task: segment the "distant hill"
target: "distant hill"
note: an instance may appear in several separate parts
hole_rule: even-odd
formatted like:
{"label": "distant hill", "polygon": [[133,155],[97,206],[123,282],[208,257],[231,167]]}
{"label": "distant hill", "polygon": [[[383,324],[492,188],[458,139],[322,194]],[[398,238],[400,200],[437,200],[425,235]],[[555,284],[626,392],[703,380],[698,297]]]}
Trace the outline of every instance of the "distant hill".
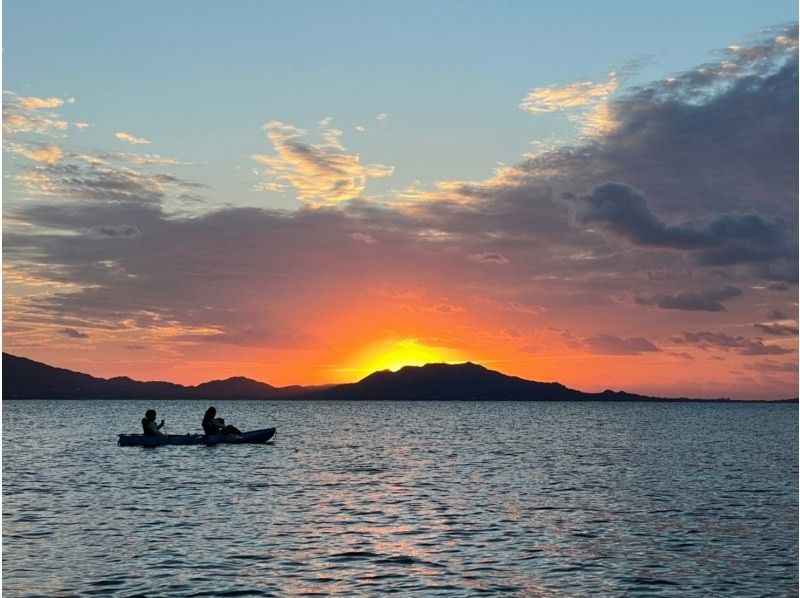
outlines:
{"label": "distant hill", "polygon": [[[290,399],[297,398],[321,400],[418,400],[585,401],[687,401],[699,399],[653,397],[609,390],[599,393],[584,393],[557,383],[537,382],[503,374],[472,363],[456,364],[431,364],[405,367],[396,372],[386,371],[376,372],[355,383],[306,387],[300,386],[276,387],[244,377],[210,381],[193,387],[165,382],[142,382],[123,377],[104,379],[51,366],[28,359],[3,353],[3,399],[207,399],[211,400],[238,399]],[[717,402],[731,399],[712,399]]]}
{"label": "distant hill", "polygon": [[191,392],[207,397],[218,397],[222,398],[232,396],[245,396],[261,398],[267,398],[279,394],[280,389],[265,383],[260,382],[244,377],[239,376],[221,380],[214,380],[209,382],[203,383],[191,388]]}
{"label": "distant hill", "polygon": [[[104,379],[51,366],[3,352],[3,399],[40,399],[45,398],[68,399],[223,399],[263,399],[302,395],[306,388],[297,386],[281,388],[243,377],[235,377],[224,380],[215,380],[195,386],[185,386],[168,382],[143,382],[124,377]],[[310,387],[311,391],[320,387]]]}
{"label": "distant hill", "polygon": [[365,400],[477,400],[566,401],[593,401],[614,400],[618,401],[661,400],[653,397],[610,391],[594,394],[577,391],[558,383],[537,382],[503,374],[473,363],[455,364],[429,364],[422,366],[407,366],[396,372],[388,371],[376,372],[355,383],[339,385],[323,391],[307,393],[306,398]]}

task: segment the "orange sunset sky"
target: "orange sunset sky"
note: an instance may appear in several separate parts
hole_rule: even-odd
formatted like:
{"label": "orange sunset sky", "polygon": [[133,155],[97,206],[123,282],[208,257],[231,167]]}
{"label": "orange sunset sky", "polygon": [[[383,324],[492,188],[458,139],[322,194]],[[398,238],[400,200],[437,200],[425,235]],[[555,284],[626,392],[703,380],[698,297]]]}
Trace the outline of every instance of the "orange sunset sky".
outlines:
{"label": "orange sunset sky", "polygon": [[[479,21],[458,24],[432,12],[418,30],[419,46],[405,44],[401,25],[382,21],[383,33],[367,26],[360,46],[343,45],[292,13],[298,37],[247,29],[245,14],[235,43],[223,43],[214,20],[199,7],[192,26],[172,32],[166,16],[148,25],[145,41],[136,40],[135,20],[98,6],[104,27],[95,47],[86,45],[77,19],[71,32],[57,26],[69,17],[55,4],[46,16],[16,2],[7,10],[20,26],[5,33],[3,348],[7,352],[102,377],[121,376],[192,384],[239,374],[277,385],[355,381],[375,370],[434,362],[476,362],[501,372],[589,391],[616,389],[661,396],[787,398],[797,394],[797,25],[747,29],[733,19],[708,39],[700,30],[670,31],[649,38],[632,32],[614,45],[597,42],[598,52],[578,43],[555,57],[547,26],[531,39],[510,7],[496,15],[509,34],[474,49]],[[252,19],[289,19],[290,6],[263,4]],[[59,51],[43,53],[33,45],[40,37]],[[450,32],[445,49],[436,38],[437,26]]]}

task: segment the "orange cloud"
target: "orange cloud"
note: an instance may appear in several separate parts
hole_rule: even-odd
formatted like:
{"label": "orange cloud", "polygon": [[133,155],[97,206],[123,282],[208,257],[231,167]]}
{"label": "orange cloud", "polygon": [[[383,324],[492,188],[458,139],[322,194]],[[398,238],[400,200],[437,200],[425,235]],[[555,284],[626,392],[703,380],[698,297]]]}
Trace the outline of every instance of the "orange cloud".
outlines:
{"label": "orange cloud", "polygon": [[57,114],[49,112],[39,112],[42,110],[56,108],[62,106],[66,103],[74,103],[74,97],[66,100],[57,97],[43,98],[33,96],[15,97],[7,103],[3,103],[3,130],[8,137],[21,133],[52,134],[61,135],[68,127],[68,123],[58,118]]}
{"label": "orange cloud", "polygon": [[605,99],[618,88],[621,79],[613,72],[605,83],[595,83],[591,81],[577,82],[562,86],[551,86],[535,88],[529,92],[520,105],[522,109],[534,114],[538,114],[584,107],[594,105],[599,101]]}
{"label": "orange cloud", "polygon": [[[256,161],[267,166],[269,175],[277,182],[286,182],[296,189],[298,200],[313,205],[327,205],[357,198],[363,193],[368,178],[390,177],[394,171],[394,167],[377,164],[361,165],[359,154],[348,154],[341,144],[341,131],[329,128],[323,132],[324,143],[315,144],[304,140],[307,131],[274,120],[265,126],[267,136],[276,151],[276,155],[257,154],[251,157]],[[330,122],[324,119],[324,126]]]}
{"label": "orange cloud", "polygon": [[26,97],[19,97],[15,98],[14,103],[26,110],[35,110],[55,108],[62,106],[65,102],[63,99],[55,97],[47,98],[42,98],[31,96]]}
{"label": "orange cloud", "polygon": [[608,81],[599,83],[588,81],[577,82],[562,86],[550,86],[536,88],[530,91],[519,107],[535,115],[559,111],[569,111],[574,112],[567,117],[581,128],[581,137],[591,137],[601,135],[608,132],[614,128],[615,122],[607,99],[616,91],[621,82],[620,75],[611,72]]}
{"label": "orange cloud", "polygon": [[31,132],[41,134],[66,131],[68,127],[68,122],[52,117],[47,117],[34,114],[12,113],[5,113],[3,120],[3,127],[6,134],[11,135],[18,133],[24,133]]}
{"label": "orange cloud", "polygon": [[63,157],[63,152],[57,145],[37,146],[33,146],[15,143],[11,142],[6,144],[5,150],[21,155],[33,161],[46,164],[54,164],[61,161]]}

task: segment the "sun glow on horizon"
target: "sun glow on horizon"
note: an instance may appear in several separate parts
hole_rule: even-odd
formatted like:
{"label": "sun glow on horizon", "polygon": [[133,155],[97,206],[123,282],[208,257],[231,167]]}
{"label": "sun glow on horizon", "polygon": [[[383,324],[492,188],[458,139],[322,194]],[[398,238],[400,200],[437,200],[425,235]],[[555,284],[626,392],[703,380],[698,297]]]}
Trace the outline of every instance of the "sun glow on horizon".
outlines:
{"label": "sun glow on horizon", "polygon": [[368,346],[359,352],[350,362],[350,366],[344,369],[357,375],[358,379],[362,378],[376,371],[388,370],[396,371],[406,366],[420,366],[430,363],[460,363],[468,360],[463,353],[452,348],[426,345],[413,338],[381,341]]}

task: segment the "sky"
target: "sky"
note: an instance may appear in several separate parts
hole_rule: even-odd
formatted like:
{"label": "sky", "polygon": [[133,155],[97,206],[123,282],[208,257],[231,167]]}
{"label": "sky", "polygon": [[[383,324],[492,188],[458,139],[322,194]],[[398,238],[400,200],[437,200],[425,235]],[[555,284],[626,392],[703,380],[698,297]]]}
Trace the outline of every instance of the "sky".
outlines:
{"label": "sky", "polygon": [[122,375],[192,384],[240,374],[277,385],[351,382],[379,369],[434,362],[476,362],[503,372],[589,391],[618,389],[655,395],[773,399],[797,396],[798,160],[797,5],[791,2],[403,2],[391,2],[5,1],[3,5],[3,351],[103,377]]}

